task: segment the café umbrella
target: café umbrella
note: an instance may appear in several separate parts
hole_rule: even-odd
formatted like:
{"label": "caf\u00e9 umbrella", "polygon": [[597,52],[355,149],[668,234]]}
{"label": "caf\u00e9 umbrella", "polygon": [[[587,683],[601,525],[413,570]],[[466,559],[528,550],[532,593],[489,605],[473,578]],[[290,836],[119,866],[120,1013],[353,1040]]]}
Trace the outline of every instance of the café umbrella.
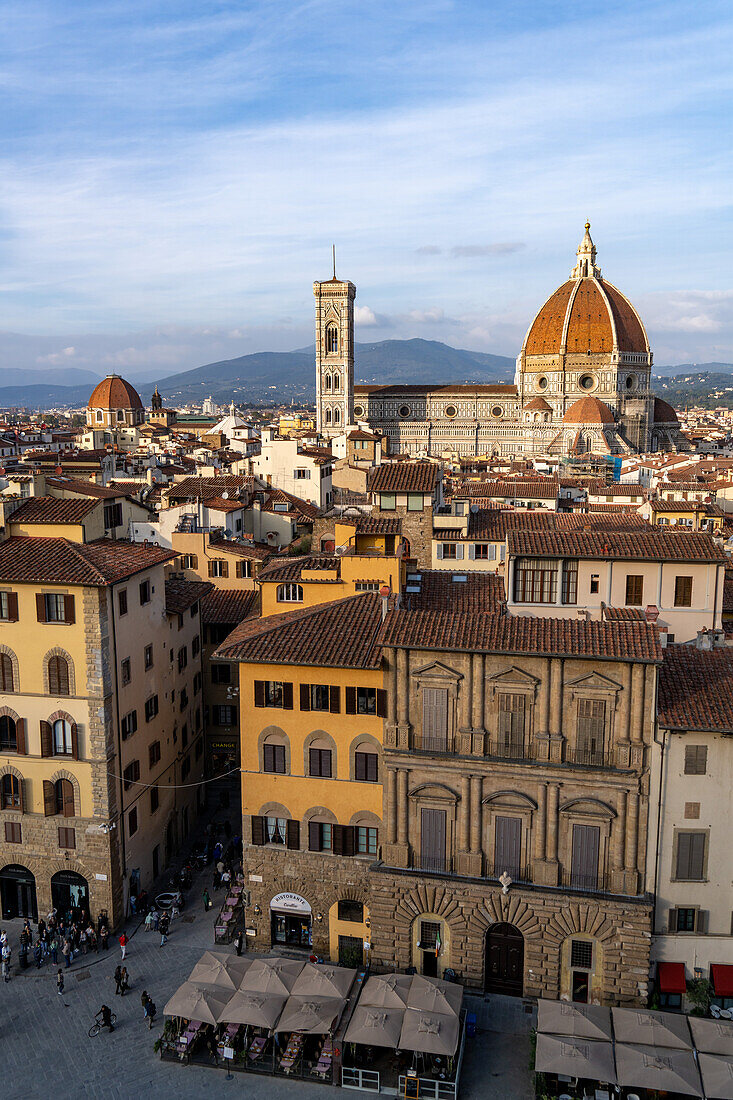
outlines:
{"label": "caf\u00e9 umbrella", "polygon": [[617,1083],[612,1042],[571,1036],[566,1036],[541,1033],[537,1037],[535,1064],[536,1071],[545,1073],[560,1074],[575,1078],[584,1078],[611,1084]]}
{"label": "caf\u00e9 umbrella", "polygon": [[401,1049],[450,1057],[454,1055],[457,1048],[459,1036],[459,1017],[452,1013],[440,1013],[412,1008],[407,1008],[404,1015],[399,1045]]}
{"label": "caf\u00e9 umbrella", "polygon": [[184,982],[165,1005],[164,1015],[182,1017],[186,1019],[209,1024],[217,1024],[231,994],[223,987],[198,985],[191,982]]}
{"label": "caf\u00e9 umbrella", "polygon": [[247,970],[251,964],[251,960],[220,952],[206,951],[194,967],[188,980],[195,984],[207,984],[221,986],[233,992],[238,989]]}
{"label": "caf\u00e9 umbrella", "polygon": [[405,1008],[384,1008],[359,1004],[352,1015],[345,1037],[346,1041],[370,1047],[383,1047],[397,1049],[399,1045]]}

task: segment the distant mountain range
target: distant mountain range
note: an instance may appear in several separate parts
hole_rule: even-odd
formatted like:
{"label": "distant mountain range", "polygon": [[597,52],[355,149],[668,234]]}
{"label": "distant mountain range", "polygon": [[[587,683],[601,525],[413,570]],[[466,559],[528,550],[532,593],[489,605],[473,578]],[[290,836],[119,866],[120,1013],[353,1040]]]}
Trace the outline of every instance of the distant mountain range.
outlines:
{"label": "distant mountain range", "polygon": [[[285,352],[261,352],[210,364],[157,379],[157,384],[167,406],[199,404],[210,395],[217,403],[266,403],[282,401],[311,402],[314,398],[314,347]],[[472,382],[479,383],[508,382],[513,380],[515,361],[509,357],[458,349],[436,341],[415,339],[356,344],[356,377],[358,382],[384,384]],[[0,376],[0,407],[77,408],[85,405],[100,375],[70,367],[34,372],[8,370]],[[733,364],[709,363],[655,368],[655,387],[672,405],[699,404],[733,404]],[[153,382],[137,387],[146,405],[155,386]]]}

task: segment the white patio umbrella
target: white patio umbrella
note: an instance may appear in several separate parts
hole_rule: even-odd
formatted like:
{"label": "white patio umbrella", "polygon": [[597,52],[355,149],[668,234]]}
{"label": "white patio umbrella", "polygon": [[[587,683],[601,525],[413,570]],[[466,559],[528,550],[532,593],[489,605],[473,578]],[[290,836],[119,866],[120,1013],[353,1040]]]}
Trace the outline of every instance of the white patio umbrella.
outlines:
{"label": "white patio umbrella", "polygon": [[206,951],[194,967],[188,980],[196,984],[210,984],[224,987],[232,992],[238,989],[247,971],[253,960],[221,952]]}
{"label": "white patio umbrella", "polygon": [[616,1041],[615,1048],[617,1083],[623,1087],[632,1088],[646,1088],[679,1093],[685,1096],[702,1097],[703,1093],[698,1068],[692,1051],[641,1044],[620,1043]]}
{"label": "white patio umbrella", "polygon": [[197,985],[190,982],[184,982],[164,1006],[164,1016],[175,1016],[210,1024],[218,1024],[221,1013],[230,998],[231,993],[222,987]]}
{"label": "white patio umbrella", "polygon": [[561,1074],[576,1078],[585,1078],[605,1083],[616,1084],[616,1076],[612,1042],[571,1036],[562,1036],[540,1033],[537,1037],[535,1068],[538,1072]]}
{"label": "white patio umbrella", "polygon": [[460,1012],[463,998],[463,989],[461,985],[449,983],[437,978],[427,977],[423,975],[415,975],[412,979],[407,1001],[408,1007],[430,1011],[436,1013],[451,1013],[457,1016]]}
{"label": "white patio umbrella", "polygon": [[292,986],[291,991],[293,995],[304,996],[345,997],[348,993],[358,972],[354,969],[318,964],[309,963],[305,964]]}
{"label": "white patio umbrella", "polygon": [[691,1049],[692,1042],[686,1018],[678,1014],[640,1009],[615,1007],[611,1010],[615,1037],[617,1042],[681,1049]]}
{"label": "white patio umbrella", "polygon": [[394,974],[376,975],[370,976],[363,987],[359,1000],[359,1006],[370,1006],[391,1009],[398,1009],[406,1006],[412,979],[409,975]]}
{"label": "white patio umbrella", "polygon": [[276,958],[255,959],[250,965],[241,983],[240,988],[258,992],[273,993],[289,995],[293,985],[304,964],[295,960]]}
{"label": "white patio umbrella", "polygon": [[733,1055],[729,1056],[699,1052],[698,1059],[705,1095],[716,1100],[733,1100]]}
{"label": "white patio umbrella", "polygon": [[538,1001],[538,1020],[537,1029],[538,1033],[544,1033],[605,1041],[610,1041],[613,1036],[610,1009],[606,1007],[543,999]]}
{"label": "white patio umbrella", "polygon": [[240,989],[235,992],[220,1014],[220,1023],[242,1024],[266,1028],[273,1031],[281,1014],[287,999],[286,995],[261,993]]}
{"label": "white patio umbrella", "polygon": [[277,1032],[299,1032],[309,1034],[328,1034],[334,1031],[346,1004],[346,999],[311,996],[307,997],[291,996],[286,1003],[277,1026]]}
{"label": "white patio umbrella", "polygon": [[384,1008],[359,1004],[352,1015],[345,1037],[346,1041],[373,1047],[383,1047],[397,1049],[399,1045],[405,1008]]}
{"label": "white patio umbrella", "polygon": [[459,1016],[451,1012],[441,1013],[413,1008],[409,1008],[405,1011],[399,1045],[401,1049],[448,1056],[454,1055],[457,1048],[459,1036]]}

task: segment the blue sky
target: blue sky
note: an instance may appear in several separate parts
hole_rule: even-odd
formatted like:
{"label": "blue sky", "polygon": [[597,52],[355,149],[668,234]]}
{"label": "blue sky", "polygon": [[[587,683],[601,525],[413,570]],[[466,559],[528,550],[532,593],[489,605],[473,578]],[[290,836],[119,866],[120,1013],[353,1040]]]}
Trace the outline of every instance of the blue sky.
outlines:
{"label": "blue sky", "polygon": [[658,363],[733,359],[733,292],[729,271],[732,160],[733,14],[729,3],[567,3],[346,0],[196,1],[116,0],[45,3],[11,0],[0,7],[0,368],[67,366],[165,373],[248,350],[300,347],[312,338],[312,280],[329,276],[331,242],[336,241],[338,272],[358,284],[358,340],[421,336],[481,350],[515,355],[533,313],[569,271],[588,216],[604,273],[633,299],[647,324]]}

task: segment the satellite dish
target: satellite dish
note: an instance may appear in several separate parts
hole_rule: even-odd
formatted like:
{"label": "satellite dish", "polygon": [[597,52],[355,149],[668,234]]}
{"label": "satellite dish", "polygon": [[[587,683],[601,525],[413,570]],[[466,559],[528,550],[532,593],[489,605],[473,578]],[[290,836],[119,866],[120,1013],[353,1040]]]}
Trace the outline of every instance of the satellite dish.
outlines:
{"label": "satellite dish", "polygon": [[229,495],[228,491],[224,491],[222,494],[222,499],[227,500],[229,499]]}

